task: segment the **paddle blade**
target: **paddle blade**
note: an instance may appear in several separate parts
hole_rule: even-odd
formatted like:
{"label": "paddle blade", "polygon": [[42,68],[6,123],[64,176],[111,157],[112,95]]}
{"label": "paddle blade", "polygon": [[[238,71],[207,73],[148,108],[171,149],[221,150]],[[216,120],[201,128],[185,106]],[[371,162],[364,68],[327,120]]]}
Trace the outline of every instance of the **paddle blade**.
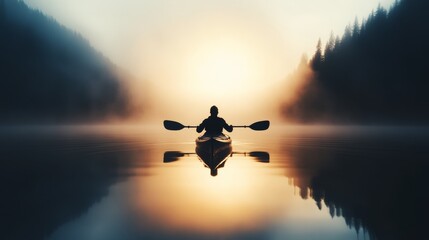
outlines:
{"label": "paddle blade", "polygon": [[270,156],[268,152],[267,152],[253,151],[255,152],[251,152],[250,151],[249,156],[253,157],[259,162],[265,163],[269,163],[270,159]]}
{"label": "paddle blade", "polygon": [[181,152],[177,151],[168,151],[164,153],[163,163],[168,163],[176,161],[180,159],[180,158],[185,156],[185,154]]}
{"label": "paddle blade", "polygon": [[169,120],[164,120],[163,124],[164,126],[167,130],[171,130],[175,131],[183,129],[185,126],[178,122]]}
{"label": "paddle blade", "polygon": [[267,130],[269,127],[270,126],[270,122],[267,120],[263,121],[256,122],[250,125],[249,128],[251,128],[253,130],[260,131]]}

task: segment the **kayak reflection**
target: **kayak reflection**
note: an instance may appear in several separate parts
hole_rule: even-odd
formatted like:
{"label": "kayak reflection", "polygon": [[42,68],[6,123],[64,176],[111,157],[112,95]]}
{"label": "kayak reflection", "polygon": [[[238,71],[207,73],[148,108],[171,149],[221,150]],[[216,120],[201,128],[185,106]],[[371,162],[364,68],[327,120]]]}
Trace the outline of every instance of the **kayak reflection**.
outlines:
{"label": "kayak reflection", "polygon": [[[250,152],[231,152],[230,158],[231,157],[235,156],[233,155],[238,155],[248,157],[252,157],[255,161],[263,163],[269,163],[270,161],[270,155],[268,152],[258,151],[254,151]],[[179,151],[167,151],[163,153],[165,154],[163,159],[164,163],[168,163],[173,162],[180,160],[180,158],[184,157],[188,157],[197,154],[195,153],[186,153]]]}
{"label": "kayak reflection", "polygon": [[205,167],[210,168],[210,172],[211,176],[217,176],[218,168],[224,167],[226,161],[232,152],[231,142],[232,142],[231,138],[227,135],[223,134],[209,135],[204,134],[196,139],[196,147],[195,151],[201,161],[204,163]]}
{"label": "kayak reflection", "polygon": [[263,163],[269,163],[270,156],[268,152],[259,151],[245,152],[232,152],[231,140],[229,136],[222,134],[221,135],[211,136],[204,135],[197,138],[196,143],[195,153],[188,153],[177,151],[165,151],[164,156],[163,163],[169,163],[174,162],[179,160],[183,157],[187,157],[196,154],[198,158],[203,164],[206,167],[210,169],[211,176],[217,176],[218,172],[218,169],[224,167],[227,160],[235,155],[246,156],[252,157],[256,161]]}

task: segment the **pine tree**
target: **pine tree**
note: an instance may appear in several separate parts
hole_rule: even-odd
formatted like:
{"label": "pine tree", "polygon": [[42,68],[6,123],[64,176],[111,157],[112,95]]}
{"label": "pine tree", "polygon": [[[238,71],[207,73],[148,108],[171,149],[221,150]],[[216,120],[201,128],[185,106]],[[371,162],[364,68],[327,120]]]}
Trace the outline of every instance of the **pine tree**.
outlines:
{"label": "pine tree", "polygon": [[350,25],[347,25],[345,29],[342,41],[344,42],[345,41],[349,41],[347,40],[351,39],[352,35],[352,31]]}
{"label": "pine tree", "polygon": [[338,37],[340,36],[336,36],[335,41],[335,46],[334,50],[338,48],[340,46],[341,42],[340,38]]}
{"label": "pine tree", "polygon": [[355,38],[360,34],[360,30],[359,23],[357,18],[356,16],[355,21],[353,27],[352,34],[354,38],[355,36]]}
{"label": "pine tree", "polygon": [[331,54],[335,47],[335,37],[333,32],[332,31],[329,39],[325,47],[324,54],[325,59],[328,58],[329,58],[330,54]]}
{"label": "pine tree", "polygon": [[320,70],[323,60],[322,50],[321,48],[322,44],[320,39],[319,38],[316,48],[316,52],[311,62],[312,69],[316,71]]}

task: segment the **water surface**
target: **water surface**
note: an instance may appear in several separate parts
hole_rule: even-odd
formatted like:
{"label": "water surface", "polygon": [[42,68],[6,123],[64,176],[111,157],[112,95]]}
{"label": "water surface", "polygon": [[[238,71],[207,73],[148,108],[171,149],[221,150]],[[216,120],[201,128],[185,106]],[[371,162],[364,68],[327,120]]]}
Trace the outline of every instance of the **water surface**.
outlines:
{"label": "water surface", "polygon": [[[233,153],[214,178],[195,154],[195,132],[186,129],[178,132],[169,132],[158,126],[151,127],[119,126],[72,126],[60,127],[47,126],[43,127],[5,127],[0,130],[1,177],[2,197],[0,201],[2,234],[5,239],[82,239],[123,240],[144,239],[412,239],[424,238],[426,221],[428,196],[425,176],[429,157],[429,129],[404,127],[316,127],[276,126],[264,132],[253,132],[247,129],[238,129],[231,133]],[[164,156],[167,151],[181,152],[183,156],[172,161],[165,161]],[[269,154],[269,158],[260,159],[251,152]]]}

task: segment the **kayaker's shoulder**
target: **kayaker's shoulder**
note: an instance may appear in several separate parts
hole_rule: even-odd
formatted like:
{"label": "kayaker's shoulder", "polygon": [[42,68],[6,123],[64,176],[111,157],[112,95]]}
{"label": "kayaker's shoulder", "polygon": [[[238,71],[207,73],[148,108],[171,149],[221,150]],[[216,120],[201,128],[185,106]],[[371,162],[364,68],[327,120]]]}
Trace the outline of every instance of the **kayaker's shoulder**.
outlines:
{"label": "kayaker's shoulder", "polygon": [[226,123],[226,121],[222,118],[218,117],[218,120],[224,123]]}

